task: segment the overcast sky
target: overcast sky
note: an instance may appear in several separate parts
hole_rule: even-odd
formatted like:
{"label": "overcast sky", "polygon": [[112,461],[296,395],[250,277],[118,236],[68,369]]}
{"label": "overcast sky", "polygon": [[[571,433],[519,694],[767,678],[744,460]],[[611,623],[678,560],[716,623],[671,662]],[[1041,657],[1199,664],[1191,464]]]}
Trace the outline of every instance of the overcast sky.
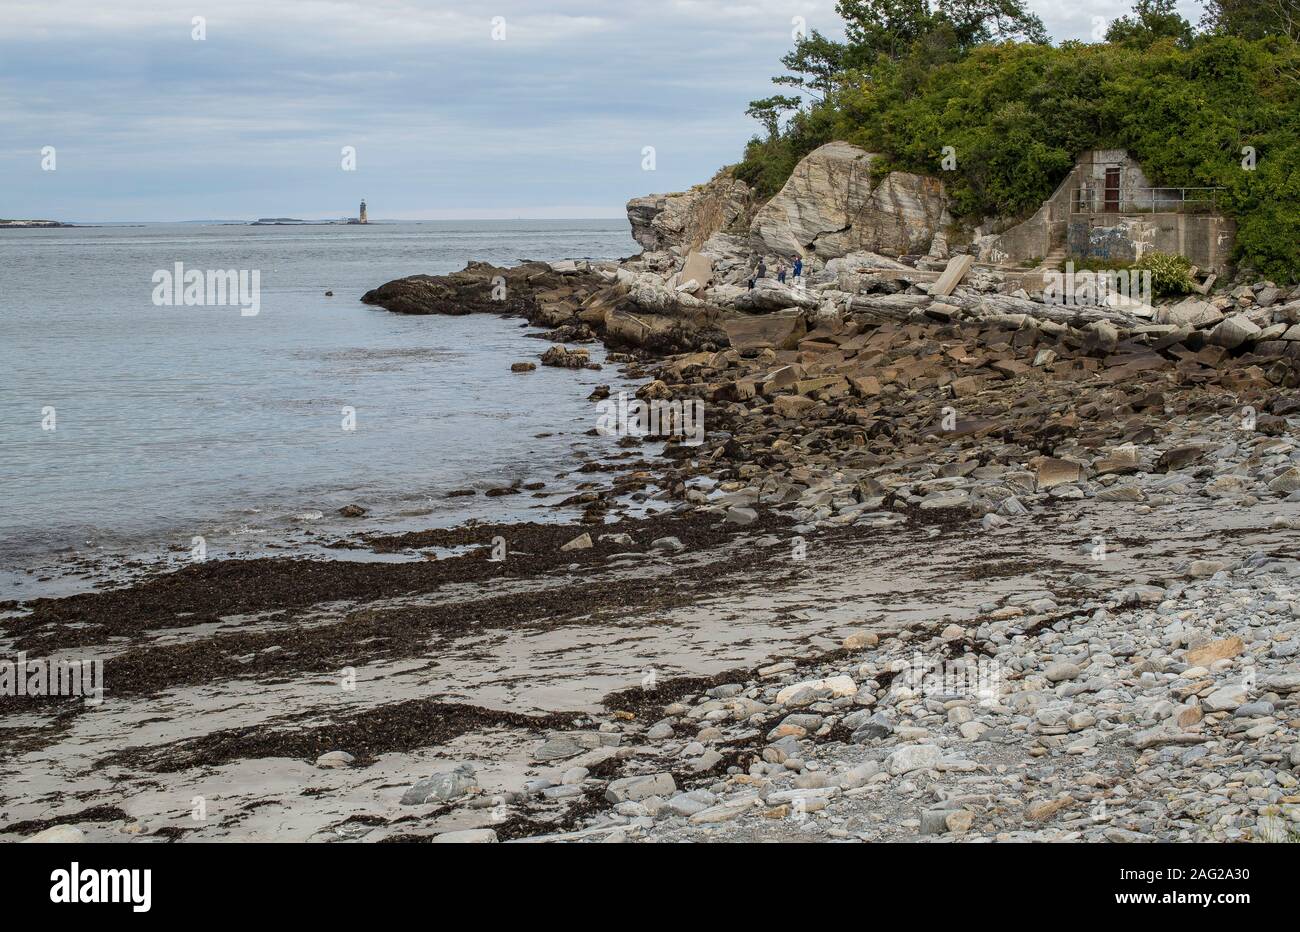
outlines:
{"label": "overcast sky", "polygon": [[[774,92],[768,80],[791,45],[792,18],[802,16],[810,29],[840,34],[831,0],[268,0],[4,0],[0,24],[0,217],[109,221],[351,216],[364,195],[372,218],[621,217],[625,200],[642,193],[682,190],[736,159],[757,126],[743,114],[748,100]],[[1093,38],[1094,18],[1124,15],[1131,0],[1028,0],[1055,40]],[[344,146],[356,147],[356,171],[342,170]],[[55,171],[42,170],[42,148],[54,147]],[[1181,0],[1182,11],[1195,23],[1200,3]],[[646,146],[654,146],[655,171],[642,169]],[[206,39],[195,41],[195,16],[205,17]],[[493,39],[494,16],[504,20],[504,39]]]}

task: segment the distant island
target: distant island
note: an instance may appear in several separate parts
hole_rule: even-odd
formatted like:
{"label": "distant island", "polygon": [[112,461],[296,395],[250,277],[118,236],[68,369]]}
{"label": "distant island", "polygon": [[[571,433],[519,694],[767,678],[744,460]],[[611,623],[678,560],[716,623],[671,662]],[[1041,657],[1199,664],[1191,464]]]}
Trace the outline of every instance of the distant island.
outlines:
{"label": "distant island", "polygon": [[367,207],[364,198],[360,203],[359,214],[356,218],[344,217],[333,220],[308,221],[295,218],[261,218],[247,225],[331,225],[342,224],[349,225],[368,224]]}
{"label": "distant island", "polygon": [[76,225],[50,220],[26,220],[0,219],[0,227],[5,228],[16,228],[20,229],[31,228],[59,228],[72,227]]}

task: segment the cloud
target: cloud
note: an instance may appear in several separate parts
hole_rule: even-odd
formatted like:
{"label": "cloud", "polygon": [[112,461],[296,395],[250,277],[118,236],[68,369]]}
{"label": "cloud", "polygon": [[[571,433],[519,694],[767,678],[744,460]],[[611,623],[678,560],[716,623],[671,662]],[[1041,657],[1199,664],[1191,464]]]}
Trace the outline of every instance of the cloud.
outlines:
{"label": "cloud", "polygon": [[[532,211],[564,204],[614,213],[631,195],[687,188],[738,157],[757,126],[743,114],[748,100],[769,94],[796,17],[830,35],[841,30],[832,0],[497,0],[490,4],[405,0],[201,0],[182,6],[160,0],[9,0],[0,23],[0,119],[8,130],[0,143],[0,215],[90,220],[129,220],[276,215],[337,216],[366,195],[373,216],[449,215],[447,211]],[[1093,15],[1120,15],[1128,3],[1082,0],[1070,6],[1033,1],[1057,37],[1087,37]],[[40,149],[50,144],[59,150],[58,172],[40,172]],[[346,144],[358,148],[358,171],[343,172],[340,151]],[[641,149],[656,147],[658,171],[641,171]],[[195,15],[206,17],[206,40],[190,38]],[[492,39],[495,16],[504,17],[505,40]]]}

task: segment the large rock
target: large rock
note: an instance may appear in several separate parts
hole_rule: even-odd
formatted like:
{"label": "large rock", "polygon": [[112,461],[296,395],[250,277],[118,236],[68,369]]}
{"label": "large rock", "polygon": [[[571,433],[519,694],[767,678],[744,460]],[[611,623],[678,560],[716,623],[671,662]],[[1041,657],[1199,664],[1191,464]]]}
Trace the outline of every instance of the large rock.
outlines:
{"label": "large rock", "polygon": [[698,251],[691,251],[687,257],[682,269],[677,275],[678,289],[692,282],[696,282],[696,288],[689,289],[693,292],[707,286],[711,283],[713,276],[712,264],[708,256]]}
{"label": "large rock", "polygon": [[1078,482],[1083,476],[1082,467],[1076,462],[1048,457],[1042,457],[1037,465],[1036,487],[1038,491],[1044,491],[1060,484]]}
{"label": "large rock", "polygon": [[723,326],[732,347],[741,352],[768,348],[778,350],[797,348],[799,342],[807,333],[806,318],[802,313],[792,311],[784,313],[749,317],[740,317],[724,321]]}
{"label": "large rock", "polygon": [[419,805],[429,803],[444,803],[464,795],[477,787],[474,768],[468,764],[462,764],[450,772],[437,774],[419,781],[405,792],[400,801],[402,805]]}
{"label": "large rock", "polygon": [[725,169],[708,182],[681,193],[652,195],[631,199],[627,205],[627,212],[634,239],[646,250],[654,251],[665,250],[675,246],[685,249],[698,248],[714,234],[725,229],[743,216],[749,208],[752,193],[744,182],[734,178]]}
{"label": "large rock", "polygon": [[799,692],[810,690],[815,692],[828,691],[833,698],[842,698],[855,695],[858,689],[857,685],[849,675],[840,675],[827,678],[802,681],[784,687],[778,692],[775,701],[778,705],[783,705]]}
{"label": "large rock", "polygon": [[772,311],[792,308],[815,309],[821,303],[816,295],[804,289],[790,287],[774,279],[765,278],[757,281],[754,287],[739,295],[734,302],[735,307],[742,310],[759,311]]}
{"label": "large rock", "polygon": [[609,784],[605,795],[608,802],[617,803],[627,801],[638,801],[653,796],[671,796],[677,789],[673,774],[665,772],[617,779]]}
{"label": "large rock", "polygon": [[1162,311],[1158,318],[1161,322],[1189,328],[1211,327],[1223,320],[1224,316],[1215,306],[1198,297],[1189,297],[1180,303]]}
{"label": "large rock", "polygon": [[876,156],[846,142],[832,142],[820,147],[802,159],[780,192],[755,215],[750,230],[755,249],[786,256],[814,254],[825,259],[862,251],[894,255],[929,252],[932,243],[948,220],[944,187],[938,179],[902,172],[891,172],[877,183],[872,180],[871,165]]}
{"label": "large rock", "polygon": [[899,748],[892,752],[885,760],[885,766],[891,775],[905,774],[920,769],[930,769],[936,767],[942,759],[942,752],[940,748],[934,745],[908,745]]}
{"label": "large rock", "polygon": [[1261,328],[1243,314],[1237,314],[1224,320],[1214,327],[1206,338],[1209,343],[1231,349],[1237,348],[1243,344],[1254,339],[1261,332]]}

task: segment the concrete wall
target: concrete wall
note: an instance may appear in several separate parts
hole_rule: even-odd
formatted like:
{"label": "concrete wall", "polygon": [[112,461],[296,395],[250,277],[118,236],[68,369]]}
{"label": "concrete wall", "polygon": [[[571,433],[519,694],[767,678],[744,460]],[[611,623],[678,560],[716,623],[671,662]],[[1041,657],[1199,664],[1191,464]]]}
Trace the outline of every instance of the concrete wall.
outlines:
{"label": "concrete wall", "polygon": [[[1031,218],[994,236],[980,237],[976,242],[976,255],[981,261],[1010,265],[1043,258],[1063,247],[1069,257],[1133,262],[1145,252],[1156,251],[1185,255],[1203,271],[1224,272],[1228,267],[1235,238],[1235,222],[1214,213],[1191,214],[1178,212],[1179,197],[1155,193],[1155,213],[1149,213],[1152,203],[1151,182],[1142,169],[1124,150],[1092,150],[1085,152],[1053,194]],[[1133,213],[1072,213],[1076,191],[1082,191],[1082,202],[1104,208],[1106,172],[1112,168],[1120,169],[1119,190],[1120,206],[1126,210],[1137,208]]]}
{"label": "concrete wall", "polygon": [[1142,215],[1100,214],[1075,214],[1068,224],[1067,253],[1071,258],[1086,258],[1131,263],[1150,251],[1184,255],[1203,272],[1223,273],[1228,266],[1235,237],[1235,223],[1227,218],[1210,214],[1189,214],[1168,212]]}

